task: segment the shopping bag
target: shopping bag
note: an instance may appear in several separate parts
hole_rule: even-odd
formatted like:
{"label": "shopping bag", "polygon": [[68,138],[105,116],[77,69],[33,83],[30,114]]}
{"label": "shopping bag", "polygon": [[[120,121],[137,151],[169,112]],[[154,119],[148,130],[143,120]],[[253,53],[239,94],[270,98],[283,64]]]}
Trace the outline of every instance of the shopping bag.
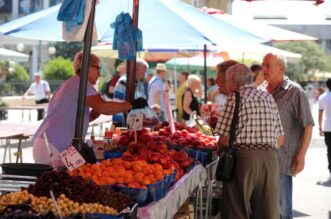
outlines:
{"label": "shopping bag", "polygon": [[186,126],[189,127],[194,127],[196,124],[196,111],[193,111],[190,116],[190,119],[185,122]]}
{"label": "shopping bag", "polygon": [[[77,25],[73,26],[72,25],[67,23],[68,22],[62,22],[62,38],[66,41],[83,41],[84,39],[87,26],[92,7],[92,1],[86,1],[85,9],[84,14],[84,21],[81,25]],[[95,23],[93,25],[93,31],[92,40],[95,41],[96,41],[98,37],[97,35],[97,31]],[[69,25],[70,27],[67,26]]]}
{"label": "shopping bag", "polygon": [[216,171],[216,180],[224,182],[229,182],[232,178],[234,174],[235,168],[235,150],[233,147],[235,138],[237,123],[238,125],[239,116],[240,94],[236,90],[235,94],[236,96],[235,103],[235,107],[233,116],[231,124],[230,133],[229,145],[227,149],[219,155],[219,160],[218,165]]}
{"label": "shopping bag", "polygon": [[219,155],[219,160],[216,171],[216,180],[224,182],[229,182],[232,178],[234,173],[235,167],[235,157],[234,148],[232,147],[228,147],[224,152]]}

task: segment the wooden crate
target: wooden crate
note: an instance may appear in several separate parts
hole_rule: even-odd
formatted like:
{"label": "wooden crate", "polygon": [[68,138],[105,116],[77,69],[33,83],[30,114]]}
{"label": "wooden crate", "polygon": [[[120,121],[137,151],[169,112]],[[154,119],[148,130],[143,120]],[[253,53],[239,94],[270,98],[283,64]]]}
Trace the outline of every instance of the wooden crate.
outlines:
{"label": "wooden crate", "polygon": [[173,219],[194,219],[194,209],[193,205],[188,202],[185,202],[177,212],[174,216]]}

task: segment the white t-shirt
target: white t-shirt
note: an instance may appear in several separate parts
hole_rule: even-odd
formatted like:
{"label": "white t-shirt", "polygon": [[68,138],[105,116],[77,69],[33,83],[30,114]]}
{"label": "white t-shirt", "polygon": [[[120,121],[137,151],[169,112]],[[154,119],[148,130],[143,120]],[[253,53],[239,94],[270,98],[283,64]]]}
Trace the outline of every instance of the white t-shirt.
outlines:
{"label": "white t-shirt", "polygon": [[32,93],[37,101],[43,99],[47,98],[47,92],[50,92],[50,87],[47,81],[42,80],[41,79],[39,84],[36,84],[35,82],[31,84],[28,90],[29,93]]}
{"label": "white t-shirt", "polygon": [[164,85],[162,79],[156,75],[150,80],[148,87],[148,104],[150,107],[154,105],[155,103],[154,98],[154,94],[155,92],[159,92],[160,94],[160,110],[164,112],[166,112],[166,110],[164,98]]}
{"label": "white t-shirt", "polygon": [[329,91],[327,92],[326,92],[321,95],[320,96],[318,100],[319,108],[319,109],[324,111],[324,118],[323,131],[327,132],[331,132],[331,92]]}

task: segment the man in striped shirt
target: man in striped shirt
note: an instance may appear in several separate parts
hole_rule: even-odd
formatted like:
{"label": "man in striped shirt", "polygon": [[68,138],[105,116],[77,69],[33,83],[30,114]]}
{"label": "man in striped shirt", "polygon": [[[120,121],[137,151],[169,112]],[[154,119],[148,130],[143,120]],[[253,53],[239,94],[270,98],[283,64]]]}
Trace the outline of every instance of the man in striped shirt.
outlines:
{"label": "man in striped shirt", "polygon": [[235,171],[233,179],[229,182],[223,185],[222,197],[221,216],[222,219],[247,219],[251,218],[258,219],[279,219],[279,187],[278,183],[279,177],[278,160],[276,148],[283,143],[283,130],[280,119],[277,106],[272,96],[267,93],[257,89],[252,80],[252,75],[250,69],[246,66],[242,64],[237,64],[226,70],[226,85],[229,96],[224,108],[220,113],[219,119],[216,128],[216,133],[220,134],[219,143],[219,147],[223,149],[228,146],[230,131],[235,105],[235,91],[239,92],[240,96],[239,115],[234,142],[233,146],[235,150]]}
{"label": "man in striped shirt", "polygon": [[311,140],[312,132],[312,128],[314,124],[313,118],[310,109],[310,105],[302,87],[296,83],[288,79],[285,75],[285,61],[283,57],[269,53],[264,57],[262,65],[265,79],[268,83],[267,90],[274,98],[278,106],[280,116],[285,133],[284,146],[278,150],[280,177],[280,197],[281,219],[289,219],[293,218],[292,203],[292,176],[295,176],[304,169],[305,159],[305,155]]}
{"label": "man in striped shirt", "polygon": [[[139,58],[137,58],[136,63],[136,70],[135,74],[136,78],[135,86],[134,99],[141,98],[142,98],[146,100],[148,99],[148,86],[144,79],[146,71],[148,70],[149,66],[147,62],[143,59]],[[125,74],[120,77],[120,78],[117,83],[114,90],[114,99],[116,100],[120,100],[122,101],[126,99],[126,74]],[[118,113],[113,116],[113,124],[117,127],[124,127],[126,124],[123,113]]]}

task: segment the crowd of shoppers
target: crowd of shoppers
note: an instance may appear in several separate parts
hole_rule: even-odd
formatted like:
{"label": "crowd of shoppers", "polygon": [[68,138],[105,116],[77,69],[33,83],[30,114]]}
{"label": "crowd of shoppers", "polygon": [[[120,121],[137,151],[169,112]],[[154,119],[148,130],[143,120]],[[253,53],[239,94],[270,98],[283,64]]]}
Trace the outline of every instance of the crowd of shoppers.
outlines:
{"label": "crowd of shoppers", "polygon": [[[217,65],[216,79],[209,78],[208,100],[221,105],[217,123],[214,133],[219,136],[219,152],[224,151],[228,146],[236,96],[235,92],[239,93],[240,98],[239,107],[239,118],[235,134],[234,146],[236,159],[234,176],[231,181],[223,183],[221,211],[222,219],[232,218],[245,219],[280,218],[284,219],[293,218],[292,200],[293,188],[293,177],[300,173],[304,169],[306,153],[311,140],[314,123],[306,94],[300,85],[290,80],[286,75],[286,65],[283,57],[270,53],[264,56],[262,65],[254,64],[249,67],[234,60],[225,61]],[[47,133],[53,153],[57,154],[65,149],[69,145],[74,133],[74,121],[78,96],[79,80],[82,57],[81,51],[76,56],[73,64],[76,75],[63,83],[55,92],[49,104],[48,113],[34,137],[34,158],[37,163],[50,163],[42,133]],[[93,119],[100,114],[114,114],[113,119],[115,126],[125,126],[123,113],[131,109],[132,105],[124,101],[126,94],[126,73],[125,64],[121,64],[118,69],[120,76],[113,88],[109,87],[109,92],[115,100],[121,100],[125,102],[111,101],[107,103],[93,87],[100,75],[100,59],[91,53],[89,63],[88,81],[83,133],[84,137],[87,130],[89,118]],[[159,121],[168,121],[171,109],[169,98],[173,92],[172,82],[166,78],[168,70],[165,64],[159,62],[155,68],[156,73],[152,74],[146,61],[137,58],[134,99],[144,99],[146,103],[158,116]],[[200,116],[200,102],[202,91],[201,78],[184,70],[179,76],[179,86],[176,93],[177,112],[176,121],[188,121],[194,112]],[[329,90],[320,96],[318,100],[319,108],[319,118],[318,122],[320,134],[324,135],[326,144],[328,148],[328,158],[331,181],[331,108],[331,78],[326,83]],[[36,75],[34,83],[25,94],[34,94],[37,100],[47,97],[50,93],[49,86]],[[44,88],[43,92],[36,91],[38,86]],[[323,115],[325,119],[323,124]]]}

